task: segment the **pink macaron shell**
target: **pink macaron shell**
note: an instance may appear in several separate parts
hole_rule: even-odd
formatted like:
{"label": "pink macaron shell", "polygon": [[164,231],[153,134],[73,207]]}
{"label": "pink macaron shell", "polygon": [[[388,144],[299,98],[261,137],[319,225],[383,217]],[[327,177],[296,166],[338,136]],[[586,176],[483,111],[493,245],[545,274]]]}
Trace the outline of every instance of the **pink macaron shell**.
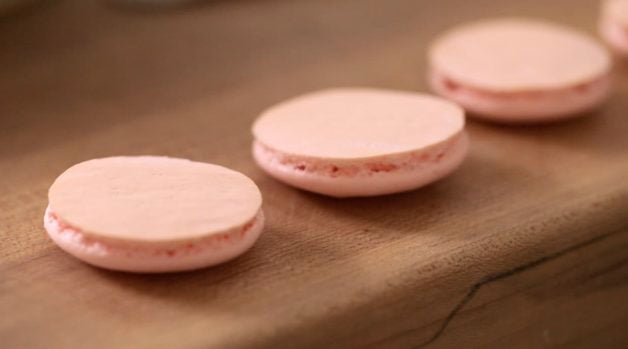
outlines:
{"label": "pink macaron shell", "polygon": [[71,167],[60,175],[50,187],[48,195],[50,209],[66,223],[90,235],[119,240],[157,242],[191,240],[204,237],[210,234],[228,231],[252,219],[260,210],[262,198],[258,188],[252,180],[241,173],[216,165],[184,159],[156,156],[118,156],[85,161]]}
{"label": "pink macaron shell", "polygon": [[226,262],[237,257],[252,247],[261,233],[264,225],[264,216],[261,210],[251,222],[242,227],[228,232],[177,244],[165,244],[131,243],[122,241],[108,240],[101,237],[88,235],[62,222],[47,207],[44,219],[44,226],[50,238],[61,248],[68,253],[85,262],[95,266],[113,270],[129,272],[148,273],[174,272],[198,269]]}
{"label": "pink macaron shell", "polygon": [[485,20],[459,26],[448,31],[434,41],[429,50],[428,55],[431,68],[454,81],[477,89],[499,93],[511,93],[531,91],[555,91],[588,83],[608,74],[611,68],[611,60],[607,50],[592,37],[585,33],[571,28],[540,20],[521,18],[502,18]]}
{"label": "pink macaron shell", "polygon": [[600,32],[602,36],[615,52],[620,55],[624,56],[628,56],[628,25],[623,25],[618,21],[611,18],[603,19],[600,25]]}
{"label": "pink macaron shell", "polygon": [[534,91],[514,93],[492,93],[458,83],[446,77],[434,69],[430,74],[429,82],[432,89],[436,93],[461,105],[475,117],[488,119],[495,121],[512,123],[525,122],[539,122],[559,120],[590,111],[601,105],[608,98],[611,87],[611,78],[607,75],[595,81],[577,86],[550,91]]}
{"label": "pink macaron shell", "polygon": [[[254,143],[253,150],[254,157],[259,166],[272,176],[295,187],[314,192],[339,198],[348,197],[371,196],[391,194],[415,189],[436,181],[452,173],[463,161],[468,151],[469,143],[467,133],[463,131],[460,134],[442,143],[414,153],[388,158],[358,162],[344,168],[332,164],[339,164],[332,159],[302,159],[298,161],[299,165],[287,164],[281,159],[286,155],[273,150],[269,151],[267,147],[258,142]],[[333,169],[325,171],[307,171],[307,168]]]}

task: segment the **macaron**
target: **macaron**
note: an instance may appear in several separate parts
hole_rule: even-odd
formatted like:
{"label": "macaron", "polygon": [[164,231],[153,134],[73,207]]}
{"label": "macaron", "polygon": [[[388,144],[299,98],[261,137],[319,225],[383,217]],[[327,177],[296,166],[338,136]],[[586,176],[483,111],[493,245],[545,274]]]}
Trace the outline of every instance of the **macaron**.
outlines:
{"label": "macaron", "polygon": [[499,122],[526,123],[562,119],[580,115],[601,105],[609,95],[611,58],[607,50],[592,38],[574,29],[539,20],[510,18],[484,21],[463,25],[446,32],[431,45],[429,51],[429,83],[436,93],[460,104],[473,116]]}
{"label": "macaron", "polygon": [[252,128],[254,140],[252,151],[257,164],[271,176],[289,185],[309,191],[336,197],[352,197],[381,195],[411,190],[429,184],[450,174],[461,164],[468,151],[468,140],[465,130],[464,111],[455,104],[440,98],[417,93],[363,88],[346,88],[319,91],[294,98],[269,108],[256,120]]}
{"label": "macaron", "polygon": [[254,182],[241,173],[220,166],[183,159],[153,156],[135,156],[131,157],[110,157],[86,161],[70,167],[55,180],[48,192],[49,203],[44,215],[44,227],[50,237],[59,247],[82,261],[103,268],[131,272],[171,272],[197,269],[225,262],[240,255],[250,248],[258,238],[264,225],[261,194]]}
{"label": "macaron", "polygon": [[628,56],[628,0],[606,0],[603,4],[602,14],[600,22],[600,33],[607,43],[619,54],[624,56]]}

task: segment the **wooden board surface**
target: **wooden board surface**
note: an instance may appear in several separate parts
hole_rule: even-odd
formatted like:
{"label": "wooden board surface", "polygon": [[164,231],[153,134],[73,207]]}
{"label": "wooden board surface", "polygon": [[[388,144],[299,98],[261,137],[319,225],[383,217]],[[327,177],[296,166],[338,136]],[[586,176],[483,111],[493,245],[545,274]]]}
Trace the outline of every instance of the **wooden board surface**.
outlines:
{"label": "wooden board surface", "polygon": [[[112,1],[75,1],[52,1],[0,21],[0,348],[440,348],[505,347],[626,348],[628,339],[628,64],[619,64],[615,72],[616,90],[606,107],[589,117],[561,124],[531,127],[504,127],[470,121],[472,152],[458,173],[434,185],[414,192],[378,198],[337,200],[294,190],[267,177],[254,164],[250,155],[250,124],[262,109],[283,99],[323,87],[360,85],[425,91],[425,48],[431,37],[460,21],[500,15],[525,15],[551,19],[594,32],[598,2],[581,0],[475,1],[347,0],[254,0],[210,1],[189,8],[151,11],[117,5]],[[56,176],[72,164],[90,158],[121,154],[163,154],[222,164],[250,175],[261,186],[268,226],[258,244],[246,255],[226,265],[196,272],[167,275],[135,275],[98,270],[72,259],[53,245],[41,227],[47,189]]]}

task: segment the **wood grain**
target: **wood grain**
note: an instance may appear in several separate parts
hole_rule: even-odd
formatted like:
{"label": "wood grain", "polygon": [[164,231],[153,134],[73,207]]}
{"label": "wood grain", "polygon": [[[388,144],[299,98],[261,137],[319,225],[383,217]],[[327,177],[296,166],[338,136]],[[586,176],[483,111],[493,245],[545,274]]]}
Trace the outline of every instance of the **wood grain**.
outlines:
{"label": "wood grain", "polygon": [[[249,153],[251,121],[268,105],[320,87],[361,85],[425,91],[425,47],[434,35],[455,23],[489,16],[516,15],[549,18],[593,33],[598,2],[581,0],[525,1],[298,0],[212,1],[186,8],[151,10],[104,1],[50,1],[0,21],[0,347],[5,348],[527,348],[626,348],[628,337],[628,65],[619,62],[615,72],[616,90],[606,107],[590,116],[569,122],[544,126],[508,127],[469,122],[473,151],[458,173],[434,185],[411,193],[368,199],[337,200],[294,190],[267,177],[254,165]],[[261,186],[268,226],[258,244],[246,255],[226,265],[196,272],[167,275],[137,275],[109,272],[89,267],[67,256],[48,240],[41,225],[48,187],[58,174],[74,163],[90,158],[122,154],[161,154],[217,163],[245,172]]]}

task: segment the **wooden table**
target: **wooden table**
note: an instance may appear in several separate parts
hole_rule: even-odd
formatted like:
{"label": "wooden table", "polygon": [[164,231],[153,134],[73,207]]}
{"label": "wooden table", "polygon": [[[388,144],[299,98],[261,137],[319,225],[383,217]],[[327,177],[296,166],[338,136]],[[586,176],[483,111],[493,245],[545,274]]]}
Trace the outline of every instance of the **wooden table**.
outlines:
{"label": "wooden table", "polygon": [[[250,123],[267,105],[322,87],[359,85],[425,91],[425,47],[434,35],[455,23],[488,16],[517,15],[550,18],[591,32],[595,28],[597,1],[555,0],[504,1],[320,0],[250,0],[212,1],[186,8],[152,10],[101,1],[51,1],[0,21],[0,348],[473,348],[627,348],[628,337],[628,63],[616,66],[616,91],[605,108],[588,117],[566,123],[532,127],[504,127],[470,121],[472,152],[458,173],[434,185],[409,193],[378,198],[337,200],[294,190],[267,177],[254,164],[250,155]],[[248,174],[261,186],[269,226],[252,251],[227,265],[195,272],[166,275],[135,275],[99,270],[78,262],[54,246],[41,227],[47,189],[57,175],[74,163],[91,158],[124,154],[163,154],[222,164]]]}

